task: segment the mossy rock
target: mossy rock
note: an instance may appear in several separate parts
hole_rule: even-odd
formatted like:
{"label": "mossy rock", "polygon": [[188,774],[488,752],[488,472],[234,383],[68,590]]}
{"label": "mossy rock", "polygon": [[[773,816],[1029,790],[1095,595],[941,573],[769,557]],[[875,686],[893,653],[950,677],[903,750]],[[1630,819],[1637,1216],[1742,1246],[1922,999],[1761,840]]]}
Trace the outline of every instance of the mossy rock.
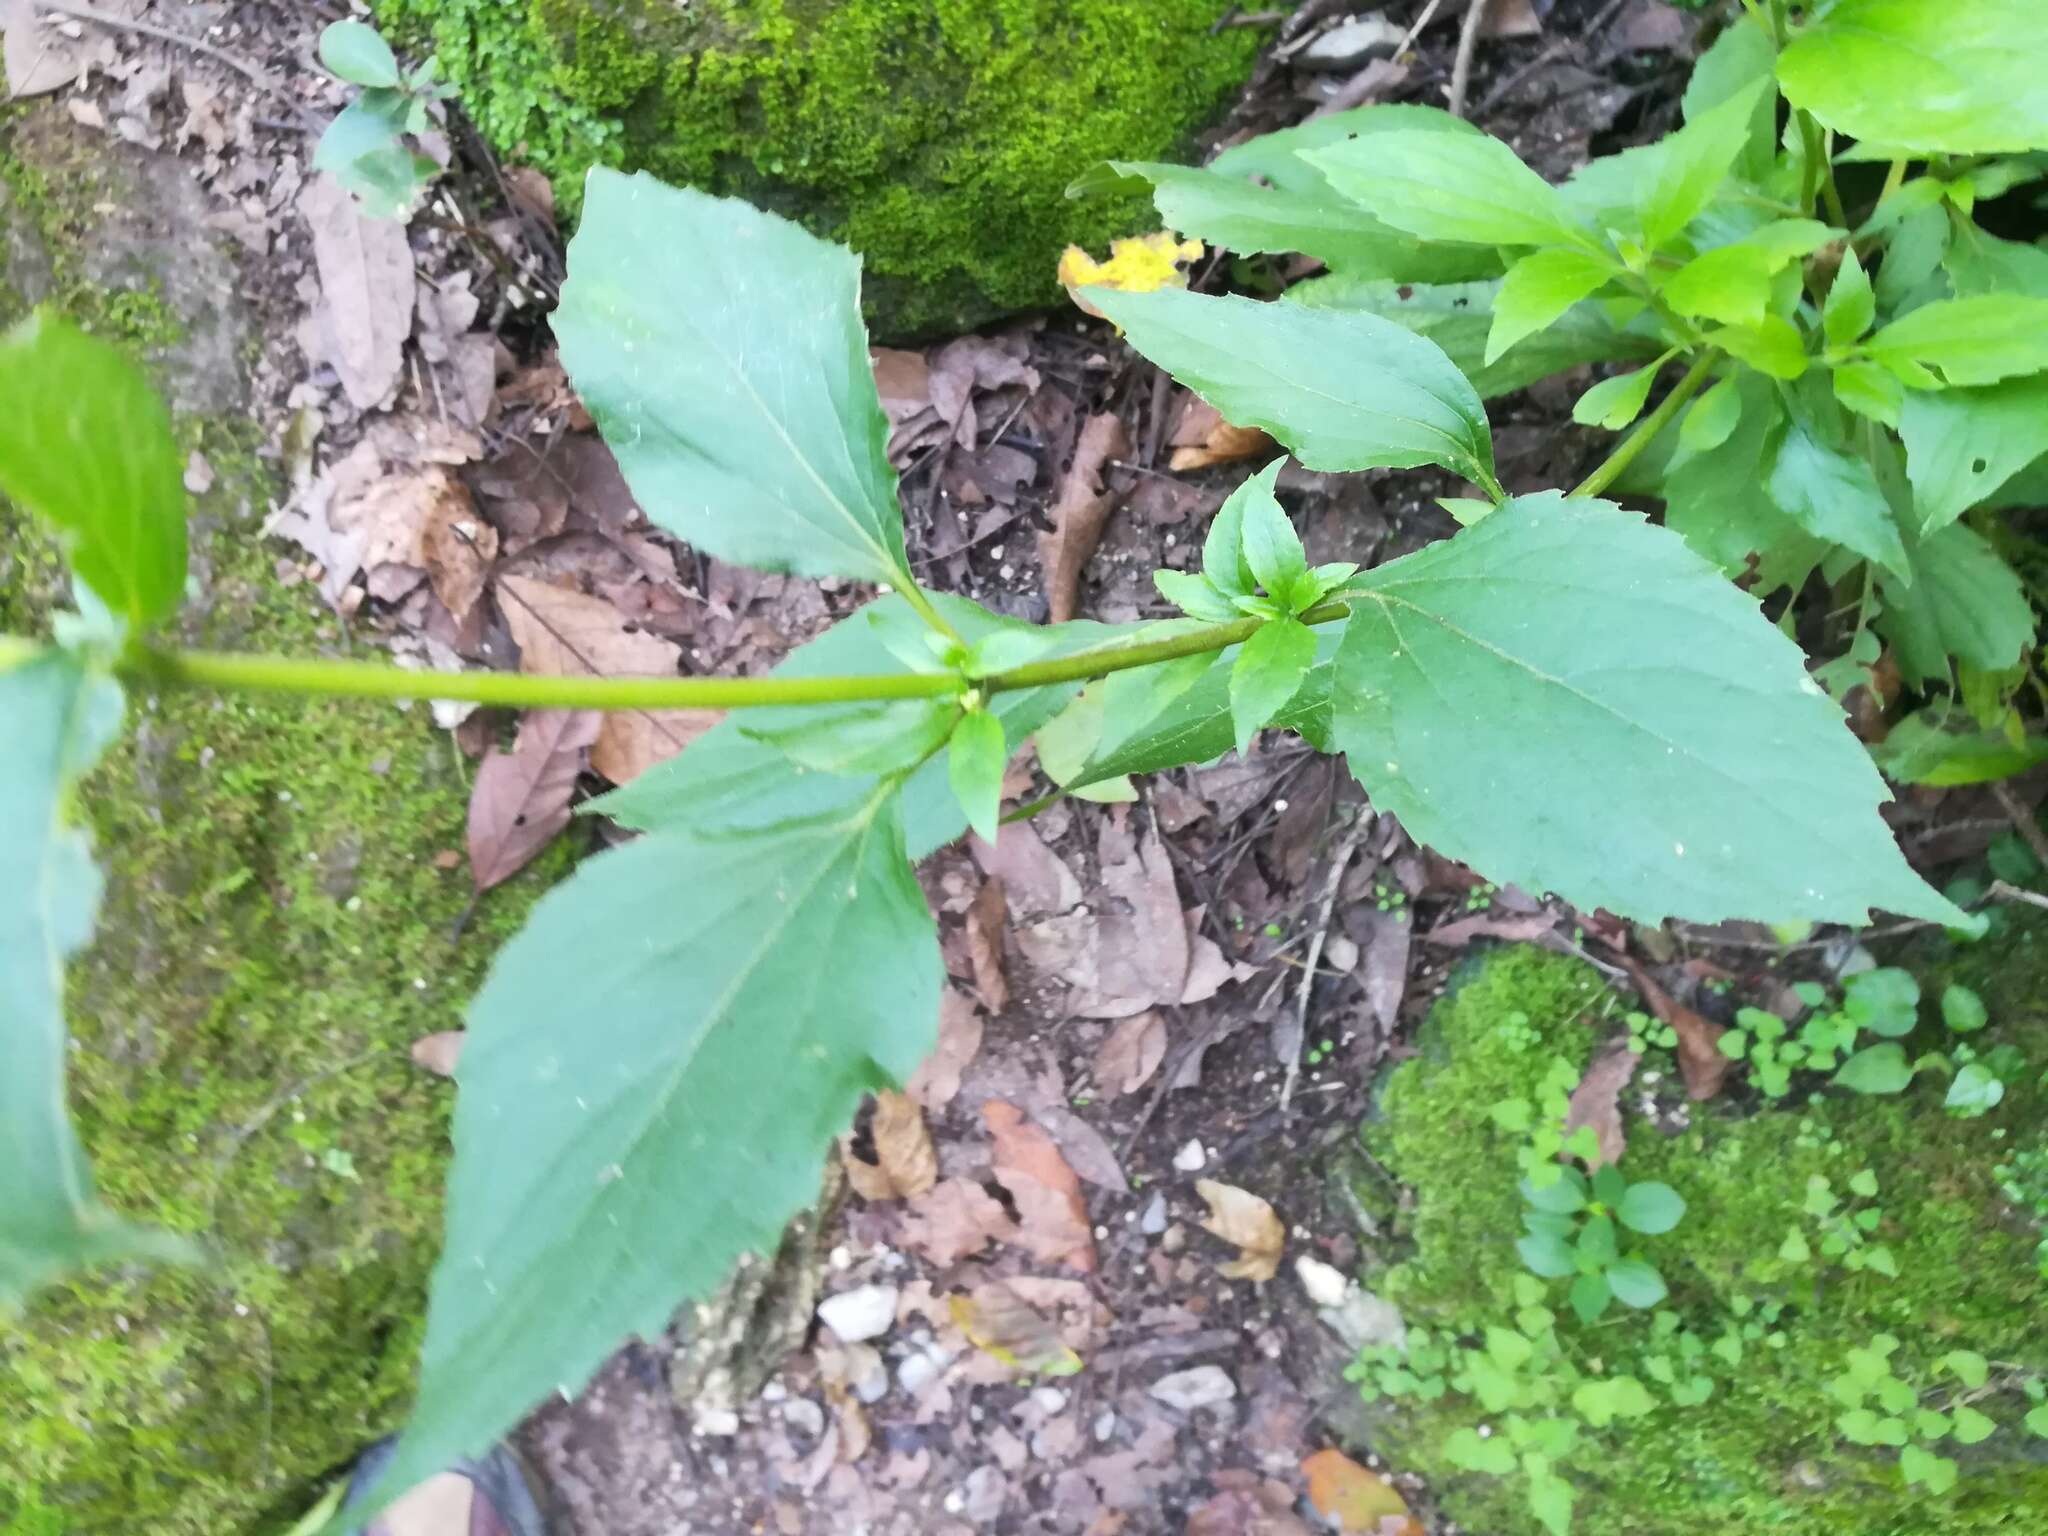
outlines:
{"label": "mossy rock", "polygon": [[[120,1212],[199,1236],[209,1262],[190,1271],[111,1269],[49,1290],[0,1330],[0,1532],[38,1536],[145,1530],[167,1536],[267,1536],[288,1529],[329,1476],[404,1417],[437,1239],[452,1087],[411,1064],[410,1041],[460,1024],[461,1009],[493,952],[564,862],[566,848],[483,902],[458,939],[471,894],[466,874],[435,861],[464,842],[466,765],[423,708],[222,698],[193,693],[129,698],[127,737],[80,792],[107,884],[96,942],[71,973],[71,1105],[105,1199]],[[253,341],[227,266],[200,224],[181,222],[187,176],[48,116],[15,115],[0,138],[0,323],[29,299],[48,299],[144,358],[176,399],[223,401],[220,415],[181,413],[179,429],[212,463],[217,485],[194,505],[194,598],[180,629],[189,643],[303,653],[340,651],[346,640],[311,588],[280,586],[260,527],[274,488],[246,413],[239,358]],[[67,588],[51,543],[0,503],[0,632],[40,633]]]}
{"label": "mossy rock", "polygon": [[[1579,1071],[1620,1028],[1622,1006],[1591,968],[1530,948],[1509,949],[1478,965],[1432,1016],[1419,1055],[1392,1073],[1364,1142],[1410,1196],[1399,1219],[1407,1254],[1366,1279],[1400,1306],[1412,1334],[1407,1353],[1361,1363],[1367,1440],[1397,1467],[1421,1473],[1460,1528],[1502,1536],[1539,1536],[1527,1477],[1461,1471],[1474,1432],[1508,1441],[1511,1418],[1571,1420],[1577,1440],[1556,1462],[1573,1495],[1576,1536],[1875,1536],[2048,1530],[2048,1442],[2027,1432],[2021,1378],[2048,1381],[2039,1226],[2001,1192],[2000,1165],[2048,1136],[2048,925],[2005,913],[1996,936],[1971,949],[1932,943],[1910,956],[1923,985],[1922,1022],[1908,1056],[1953,1047],[1932,1003],[1950,979],[1978,989],[1993,1021],[1975,1047],[2012,1045],[2027,1061],[1992,1114],[1963,1120],[1944,1112],[1939,1074],[1927,1073],[1899,1098],[1862,1098],[1799,1081],[1788,1108],[1764,1106],[1740,1086],[1671,1127],[1676,1069],[1668,1051],[1651,1050],[1627,1094],[1625,1176],[1670,1184],[1688,1204],[1675,1231],[1635,1241],[1668,1281],[1671,1294],[1653,1313],[1614,1308],[1589,1327],[1571,1313],[1565,1280],[1537,1282],[1515,1253],[1523,1211],[1515,1152],[1526,1140],[1496,1123],[1493,1106],[1532,1094],[1553,1058]],[[1856,1350],[1887,1334],[1897,1341],[1890,1365],[1930,1409],[1964,1396],[1999,1427],[1974,1446],[1936,1438],[1926,1448],[1959,1464],[1956,1485],[1940,1493],[1904,1482],[1900,1450],[1850,1445],[1837,1428],[1846,1407],[1826,1390]],[[1811,1178],[1824,1178],[1849,1207],[1881,1211],[1864,1240],[1890,1249],[1897,1277],[1822,1257],[1818,1224],[1801,1210]],[[1648,1389],[1648,1411],[1596,1427],[1570,1403],[1579,1386],[1627,1376]],[[1969,1392],[1943,1360],[1958,1349],[1995,1361],[1987,1388]],[[1794,1228],[1805,1232],[1814,1255],[1801,1263],[1779,1251]],[[1469,1373],[1474,1358],[1514,1363],[1485,1382]],[[1874,1198],[1853,1197],[1847,1183],[1866,1169],[1877,1180]],[[1704,1402],[1672,1400],[1698,1380],[1712,1382]],[[1647,1091],[1659,1099],[1658,1124],[1634,1113]]]}
{"label": "mossy rock", "polygon": [[1058,297],[1053,266],[1066,242],[1093,246],[1157,222],[1144,198],[1066,199],[1066,185],[1103,159],[1185,157],[1242,83],[1260,46],[1256,29],[1211,29],[1229,8],[1220,0],[691,0],[376,0],[378,14],[419,47],[435,47],[466,108],[503,152],[538,163],[571,206],[591,164],[648,170],[667,180],[745,197],[850,245],[865,257],[867,308],[877,334],[895,339],[957,331]]}

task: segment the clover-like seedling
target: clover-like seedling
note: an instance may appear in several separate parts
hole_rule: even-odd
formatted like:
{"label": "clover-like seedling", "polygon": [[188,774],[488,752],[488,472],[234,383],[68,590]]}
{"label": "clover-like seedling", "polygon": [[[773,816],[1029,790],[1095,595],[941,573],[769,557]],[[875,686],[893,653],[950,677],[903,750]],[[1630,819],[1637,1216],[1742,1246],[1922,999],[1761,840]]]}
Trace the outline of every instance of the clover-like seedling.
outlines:
{"label": "clover-like seedling", "polygon": [[1516,1250],[1531,1273],[1552,1279],[1574,1276],[1568,1298],[1575,1313],[1586,1323],[1596,1322],[1614,1300],[1634,1309],[1653,1308],[1667,1296],[1667,1285],[1658,1269],[1634,1250],[1623,1252],[1620,1234],[1660,1235],[1671,1231],[1685,1215],[1685,1201],[1669,1185],[1656,1181],[1631,1183],[1611,1164],[1598,1169],[1590,1179],[1576,1168],[1564,1167],[1558,1180],[1543,1186],[1526,1177],[1522,1182],[1525,1235],[1517,1240]]}

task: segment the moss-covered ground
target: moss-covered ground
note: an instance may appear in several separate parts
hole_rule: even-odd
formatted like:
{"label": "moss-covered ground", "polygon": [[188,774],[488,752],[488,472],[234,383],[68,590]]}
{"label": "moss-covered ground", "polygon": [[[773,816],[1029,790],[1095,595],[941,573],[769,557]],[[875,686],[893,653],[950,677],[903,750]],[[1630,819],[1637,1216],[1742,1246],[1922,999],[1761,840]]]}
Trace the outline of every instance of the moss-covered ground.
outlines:
{"label": "moss-covered ground", "polygon": [[698,0],[684,7],[667,0],[376,0],[379,15],[420,48],[436,48],[464,106],[501,150],[541,166],[571,209],[592,163],[648,170],[666,179],[737,195],[794,216],[863,253],[870,320],[885,337],[955,331],[1057,297],[1054,262],[1067,242],[1098,247],[1153,220],[1144,199],[1067,200],[1063,189],[1101,159],[1159,159],[1185,154],[1242,82],[1260,46],[1255,29],[1213,29],[1227,8],[1218,0]]}
{"label": "moss-covered ground", "polygon": [[[1435,1010],[1420,1055],[1391,1074],[1365,1145],[1410,1196],[1395,1214],[1405,1254],[1366,1279],[1400,1305],[1411,1332],[1406,1350],[1373,1353],[1358,1372],[1373,1404],[1371,1440],[1395,1465],[1425,1473],[1461,1528],[1494,1536],[1543,1532],[1524,1455],[1533,1447],[1572,1490],[1571,1530],[1585,1536],[1859,1536],[2048,1530],[2048,1444],[2020,1425],[2048,1368],[2037,1219],[2002,1192],[2000,1169],[2048,1135],[2048,926],[2007,912],[1993,937],[1972,948],[1933,941],[1910,954],[1925,1000],[1908,1055],[1955,1049],[1933,1003],[1951,980],[1977,989],[1991,1015],[1974,1048],[2012,1047],[2024,1059],[1995,1110],[1972,1120],[1945,1113],[1938,1069],[1895,1098],[1863,1097],[1801,1078],[1781,1107],[1764,1104],[1734,1073],[1730,1092],[1674,1121],[1676,1067],[1669,1050],[1650,1049],[1629,1092],[1623,1174],[1670,1184],[1688,1206],[1675,1231],[1635,1240],[1669,1283],[1669,1297],[1649,1311],[1614,1307],[1589,1327],[1566,1304],[1567,1280],[1537,1281],[1516,1254],[1524,1208],[1515,1153],[1527,1134],[1502,1127],[1493,1106],[1534,1096],[1553,1059],[1579,1074],[1603,1040],[1625,1037],[1619,1004],[1591,968],[1529,947],[1499,952]],[[1851,1406],[1839,1379],[1891,1338],[1892,1406],[1867,1403],[1878,1418],[1902,1417],[1915,1448],[1958,1465],[1909,1487],[1902,1466],[1916,1451],[1851,1444],[1840,1427]],[[1822,1253],[1824,1222],[1803,1208],[1811,1180],[1823,1178],[1857,1227],[1862,1246],[1888,1248],[1895,1276]],[[1517,1417],[1524,1440],[1504,1476],[1468,1470],[1491,1452],[1470,1436],[1507,1444]],[[1998,1427],[1974,1443],[1951,1431],[1959,1403]],[[1957,1350],[1990,1362],[1975,1386],[1946,1361]],[[1656,1124],[1636,1112],[1646,1091],[1659,1101]],[[1795,1230],[1812,1252],[1787,1253]],[[1602,1401],[1626,1406],[1606,1423]]]}
{"label": "moss-covered ground", "polygon": [[[252,1536],[287,1529],[322,1478],[396,1423],[409,1395],[428,1272],[436,1249],[451,1086],[412,1065],[407,1046],[421,1034],[454,1027],[492,952],[563,865],[564,849],[484,901],[458,938],[470,882],[435,856],[462,847],[468,768],[425,712],[347,703],[215,698],[197,693],[129,699],[128,734],[82,793],[108,884],[96,941],[71,978],[72,1106],[106,1200],[118,1210],[200,1236],[210,1259],[187,1272],[103,1271],[48,1293],[0,1331],[0,1530],[18,1536],[146,1530],[172,1536]],[[309,588],[280,586],[260,526],[275,486],[250,422],[240,416],[179,422],[215,470],[216,486],[195,503],[194,584],[185,637],[194,643],[300,652],[341,650],[346,638]],[[33,252],[33,276],[0,301],[3,320],[32,285],[166,372],[184,322],[147,285],[111,292],[74,279],[79,241],[92,239],[95,178],[44,178],[0,139],[9,250]],[[0,508],[0,631],[41,633],[64,591],[54,548]]]}

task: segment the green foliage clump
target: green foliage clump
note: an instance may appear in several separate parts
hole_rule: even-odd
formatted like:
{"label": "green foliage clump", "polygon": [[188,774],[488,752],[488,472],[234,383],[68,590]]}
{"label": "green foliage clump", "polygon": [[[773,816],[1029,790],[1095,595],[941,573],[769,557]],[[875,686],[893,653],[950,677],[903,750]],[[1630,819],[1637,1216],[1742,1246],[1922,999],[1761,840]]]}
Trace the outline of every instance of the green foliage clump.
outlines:
{"label": "green foliage clump", "polygon": [[1258,51],[1250,30],[1209,31],[1224,7],[1207,0],[702,0],[683,8],[664,0],[379,0],[378,13],[402,35],[436,50],[465,107],[496,146],[549,172],[566,207],[579,205],[584,172],[593,164],[652,171],[667,181],[747,196],[850,245],[865,257],[867,307],[878,332],[896,337],[959,328],[1057,297],[1053,268],[1063,243],[1100,244],[1129,225],[1142,201],[1071,203],[1063,190],[1083,167],[1114,154],[1181,154],[1227,101]]}
{"label": "green foliage clump", "polygon": [[[1401,1308],[1409,1330],[1405,1350],[1370,1350],[1353,1372],[1373,1403],[1373,1446],[1396,1464],[1426,1474],[1459,1524],[1503,1536],[1568,1529],[1582,1536],[1677,1536],[1707,1528],[1737,1536],[2011,1530],[2023,1511],[2048,1512],[2048,1466],[2037,1457],[2048,1354],[2038,1327],[2037,1231],[1999,1187],[2012,1145],[2037,1146],[2048,1119],[2048,1012],[2040,1003],[2039,925],[2012,923],[1977,949],[1930,948],[1927,963],[1986,999],[1993,1034],[2029,1062],[1993,1115],[1957,1118],[1932,1080],[1897,1098],[1799,1092],[1792,1108],[1757,1107],[1738,1091],[1669,1123],[1674,1057],[1651,1041],[1623,1109],[1650,1091],[1665,1105],[1661,1124],[1626,1113],[1626,1179],[1666,1184],[1683,1196],[1682,1222],[1644,1243],[1670,1287],[1663,1304],[1582,1323],[1567,1304],[1565,1279],[1539,1280],[1518,1257],[1520,1116],[1497,1108],[1531,1096],[1556,1067],[1579,1072],[1619,1022],[1590,969],[1528,948],[1502,952],[1436,1009],[1419,1055],[1392,1074],[1366,1144],[1414,1196],[1401,1233],[1413,1250],[1369,1280]],[[1948,1033],[1938,1018],[1919,1027],[1927,1045]]]}

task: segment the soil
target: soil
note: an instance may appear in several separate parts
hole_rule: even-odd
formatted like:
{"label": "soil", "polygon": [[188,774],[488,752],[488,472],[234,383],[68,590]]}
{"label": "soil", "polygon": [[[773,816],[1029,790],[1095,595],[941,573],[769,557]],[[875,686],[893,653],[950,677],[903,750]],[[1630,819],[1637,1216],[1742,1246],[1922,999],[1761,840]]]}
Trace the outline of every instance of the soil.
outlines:
{"label": "soil", "polygon": [[[906,1243],[900,1203],[845,1199],[822,1243],[826,1294],[882,1283],[899,1291],[893,1319],[863,1354],[806,1317],[764,1388],[731,1408],[675,1400],[672,1338],[628,1344],[574,1401],[545,1404],[519,1435],[574,1536],[904,1533],[1172,1534],[1251,1473],[1298,1495],[1303,1457],[1354,1432],[1344,1344],[1294,1268],[1305,1257],[1347,1273],[1379,1233],[1354,1188],[1353,1138],[1375,1083],[1468,945],[1513,937],[1567,949],[1627,935],[1444,863],[1372,813],[1333,763],[1272,736],[1246,758],[1160,777],[1127,806],[1062,801],[1002,845],[944,850],[925,869],[961,1008],[986,1015],[959,1088],[924,1099],[942,1177],[987,1184],[993,1155],[983,1105],[1000,1100],[1033,1114],[1083,1180],[1093,1269],[1048,1262],[1012,1245],[942,1265]],[[1189,563],[1209,515],[1247,470],[1244,459],[1186,473],[1168,468],[1176,439],[1201,431],[1191,400],[1094,321],[1068,313],[1031,318],[970,340],[973,412],[904,451],[903,493],[914,562],[929,584],[1035,620],[1050,606],[1042,555],[1086,420],[1108,412],[1124,425],[1104,483],[1115,507],[1079,590],[1080,615],[1114,621],[1156,614],[1150,571]],[[540,468],[569,487],[567,517],[490,573],[534,574],[609,596],[686,652],[690,670],[760,670],[857,601],[856,592],[721,568],[649,530],[628,503],[586,512],[603,476],[573,409],[535,385],[549,364],[543,308],[562,258],[544,203],[455,122],[444,144],[454,169],[411,237],[427,285],[483,301],[464,331],[493,341],[498,398],[462,473],[488,515],[533,501]],[[323,299],[294,196],[241,166],[302,166],[300,117],[339,105],[309,69],[312,37],[339,5],[157,5],[156,22],[211,43],[282,84],[265,91],[203,54],[122,31],[119,66],[69,98],[74,129],[125,136],[215,235],[239,241],[237,290],[263,332],[250,409],[300,491],[393,413],[416,423],[446,411],[443,375],[415,360],[391,411],[351,409],[307,333]],[[1511,34],[1480,41],[1469,97],[1475,118],[1552,175],[1668,128],[1693,50],[1693,22],[1657,0],[1498,0]],[[1457,5],[1420,33],[1411,62],[1319,73],[1279,55],[1344,8],[1311,0],[1288,21],[1235,16],[1274,29],[1274,47],[1228,126],[1228,141],[1361,100],[1442,103],[1457,42]],[[1442,474],[1324,476],[1289,467],[1279,485],[1314,561],[1382,562],[1452,531],[1435,498],[1462,490]],[[1232,977],[1218,988],[1151,994],[1164,1051],[1129,1092],[1109,1078],[1102,1053],[1122,1019],[1076,1013],[1077,962],[1053,940],[1125,943],[1138,966],[1193,932]],[[392,593],[343,572],[336,599],[364,633],[400,650],[511,664],[505,614],[453,615],[417,583]],[[1581,380],[1567,376],[1493,405],[1500,477],[1513,490],[1570,484],[1598,452],[1567,414]],[[946,1299],[998,1280],[1026,1299],[1082,1361],[1078,1374],[1024,1377],[973,1344]],[[1236,1186],[1268,1201],[1286,1230],[1278,1276],[1259,1284],[1218,1272],[1238,1250],[1204,1232],[1199,1179]],[[184,132],[162,86],[191,77],[219,94],[226,141]],[[1998,812],[1950,798],[1939,833],[1943,854],[1987,841]],[[280,581],[318,584],[330,574],[283,540],[273,544]],[[1689,990],[1718,968],[1686,961],[1683,936],[1655,957]],[[1196,1371],[1217,1400],[1193,1408],[1160,1381]],[[471,716],[456,738],[474,756],[506,723]],[[184,410],[241,409],[240,401],[180,389]],[[976,911],[992,878],[1008,917],[990,929]],[[308,410],[326,434],[317,460],[303,453]],[[1212,260],[1195,281],[1220,288],[1233,273]],[[174,260],[152,267],[167,291],[184,281]],[[1031,904],[1065,877],[1078,895]]]}

